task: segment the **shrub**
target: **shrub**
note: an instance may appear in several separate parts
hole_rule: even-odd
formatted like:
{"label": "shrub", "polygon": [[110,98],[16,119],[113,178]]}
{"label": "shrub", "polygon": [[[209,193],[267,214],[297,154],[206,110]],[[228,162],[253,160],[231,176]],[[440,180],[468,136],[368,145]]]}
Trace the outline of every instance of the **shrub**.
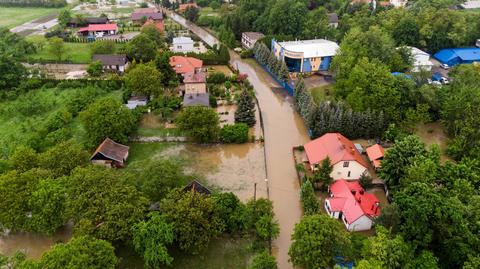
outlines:
{"label": "shrub", "polygon": [[243,123],[238,123],[240,124],[228,125],[228,124],[224,126],[221,130],[221,134],[220,135],[222,142],[227,143],[244,143],[248,141],[248,131],[249,129],[247,125]]}
{"label": "shrub", "polygon": [[215,72],[215,73],[209,75],[207,79],[207,83],[220,84],[224,83],[226,81],[226,77],[223,73],[219,72]]}

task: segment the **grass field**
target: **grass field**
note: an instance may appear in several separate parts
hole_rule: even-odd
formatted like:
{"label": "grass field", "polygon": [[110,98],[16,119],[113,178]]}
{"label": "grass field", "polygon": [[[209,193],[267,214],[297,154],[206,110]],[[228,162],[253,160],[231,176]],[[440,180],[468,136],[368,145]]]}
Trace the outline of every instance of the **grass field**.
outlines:
{"label": "grass field", "polygon": [[[65,55],[62,56],[62,60],[68,60],[76,64],[81,64],[90,63],[91,61],[90,49],[91,43],[65,43],[66,50]],[[51,53],[49,50],[48,40],[42,36],[31,36],[26,39],[35,43],[38,42],[42,42],[45,44],[42,49],[37,51],[35,54],[31,55],[31,58],[37,60],[46,60],[53,61],[57,60],[57,56]]]}
{"label": "grass field", "polygon": [[326,86],[322,86],[310,89],[312,97],[317,104],[322,101],[331,99],[332,97],[333,89],[331,85],[324,85]]}
{"label": "grass field", "polygon": [[51,15],[56,13],[61,9],[55,8],[35,8],[5,7],[0,7],[0,26],[5,26],[3,27],[11,28],[36,19],[45,16]]}
{"label": "grass field", "polygon": [[201,16],[219,16],[218,11],[216,10],[214,10],[210,7],[204,7],[206,8],[201,8],[199,14]]}

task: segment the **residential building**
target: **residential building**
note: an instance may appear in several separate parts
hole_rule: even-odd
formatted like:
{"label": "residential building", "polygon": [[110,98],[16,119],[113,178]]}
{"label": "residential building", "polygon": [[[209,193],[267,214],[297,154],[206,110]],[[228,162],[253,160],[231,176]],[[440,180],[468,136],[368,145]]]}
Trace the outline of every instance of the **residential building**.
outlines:
{"label": "residential building", "polygon": [[91,36],[100,37],[108,35],[113,35],[117,34],[118,29],[117,24],[113,23],[111,24],[90,24],[88,27],[80,28],[78,32],[82,35],[87,36]]}
{"label": "residential building", "polygon": [[373,224],[373,220],[380,215],[380,203],[378,199],[375,195],[366,192],[361,186],[358,181],[351,182],[341,179],[334,182],[329,188],[329,198],[325,199],[324,206],[329,216],[341,220],[349,231],[361,231],[370,230]]}
{"label": "residential building", "polygon": [[111,168],[116,167],[114,168],[124,167],[126,161],[128,157],[129,151],[129,147],[118,143],[108,138],[106,138],[100,145],[93,154],[90,159],[92,164],[105,166]]}
{"label": "residential building", "polygon": [[191,72],[184,75],[183,83],[185,84],[185,94],[202,94],[207,93],[206,80],[206,73],[202,71],[197,71],[195,72]]}
{"label": "residential building", "polygon": [[468,64],[476,62],[480,62],[480,48],[472,47],[474,48],[459,48],[443,49],[434,54],[434,58],[435,58],[443,64],[446,64],[450,66],[454,66],[460,64]]}
{"label": "residential building", "polygon": [[377,144],[376,144],[372,146],[371,146],[366,149],[366,152],[368,157],[375,169],[377,169],[381,167],[381,162],[383,159],[385,155],[385,151],[383,147],[381,145]]}
{"label": "residential building", "polygon": [[241,41],[242,45],[245,49],[253,49],[254,46],[257,41],[264,37],[264,36],[262,33],[258,32],[244,32],[243,34],[242,32],[242,37]]}
{"label": "residential building", "polygon": [[329,13],[328,15],[327,13],[329,25],[332,27],[337,28],[339,23],[339,18],[337,14],[335,13]]}
{"label": "residential building", "polygon": [[189,8],[198,8],[198,5],[195,3],[186,3],[184,4],[180,4],[178,10],[180,12],[184,12]]}
{"label": "residential building", "polygon": [[126,107],[130,109],[134,109],[139,106],[146,106],[148,102],[148,98],[144,96],[133,96],[129,98],[127,102]]}
{"label": "residential building", "polygon": [[358,151],[353,142],[341,134],[339,133],[328,133],[304,145],[304,149],[306,154],[306,159],[312,171],[317,170],[317,166],[325,159],[329,157],[331,165],[333,166],[333,170],[330,175],[335,180],[341,179],[352,180],[358,180],[362,174],[368,175],[368,163]]}
{"label": "residential building", "polygon": [[120,73],[124,73],[128,65],[128,59],[126,55],[112,55],[96,54],[92,56],[92,61],[100,61],[102,64],[104,70],[117,72]]}
{"label": "residential building", "polygon": [[163,20],[157,21],[151,20],[153,19],[148,19],[144,24],[142,27],[142,28],[149,25],[154,25],[159,32],[163,33],[165,29]]}
{"label": "residential building", "polygon": [[141,24],[145,22],[143,20],[147,21],[149,20],[153,20],[154,22],[158,22],[163,21],[163,14],[158,9],[154,8],[138,8],[140,9],[135,9],[131,16],[131,19],[134,24],[139,25],[143,25]]}
{"label": "residential building", "polygon": [[185,75],[183,74],[189,73],[193,73],[197,71],[200,71],[203,65],[203,61],[192,57],[180,56],[173,56],[171,57],[170,58],[170,64],[176,72],[178,74]]}
{"label": "residential building", "polygon": [[102,17],[90,17],[82,18],[78,17],[72,18],[68,24],[69,27],[81,27],[86,26],[92,24],[107,24],[109,21],[107,17]]}
{"label": "residential building", "polygon": [[305,40],[282,42],[278,42],[273,39],[272,42],[272,50],[278,60],[284,60],[290,72],[299,73],[310,73],[328,70],[332,59],[336,54],[339,47],[337,43],[325,39]]}
{"label": "residential building", "polygon": [[172,51],[176,53],[183,53],[194,52],[194,42],[190,37],[186,37],[182,36],[181,37],[177,37],[173,38],[173,43],[172,41],[173,46],[172,47]]}
{"label": "residential building", "polygon": [[405,48],[408,49],[411,54],[413,58],[413,65],[411,71],[414,72],[427,71],[431,71],[431,70],[434,65],[432,61],[430,59],[430,54],[419,49],[415,47],[406,46]]}

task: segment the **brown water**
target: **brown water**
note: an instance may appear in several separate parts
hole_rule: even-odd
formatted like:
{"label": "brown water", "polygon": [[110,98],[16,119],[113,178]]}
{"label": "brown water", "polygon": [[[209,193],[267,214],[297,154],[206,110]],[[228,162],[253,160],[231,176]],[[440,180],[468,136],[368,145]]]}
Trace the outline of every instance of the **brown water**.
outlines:
{"label": "brown water", "polygon": [[0,235],[0,253],[6,255],[13,255],[16,251],[21,251],[26,254],[27,258],[32,259],[39,259],[45,251],[49,249],[55,244],[61,242],[66,242],[70,239],[72,232],[71,226],[66,226],[60,230],[52,236],[48,236],[31,233],[13,233],[6,235]]}
{"label": "brown water", "polygon": [[239,145],[221,145],[205,146],[193,144],[180,144],[177,146],[168,148],[160,153],[157,157],[179,157],[186,162],[186,172],[195,174],[204,177],[210,185],[217,187],[222,191],[230,191],[234,193],[243,201],[253,198],[254,192],[254,184],[257,183],[257,197],[267,197],[265,178],[266,178],[263,145],[259,143],[248,143]]}

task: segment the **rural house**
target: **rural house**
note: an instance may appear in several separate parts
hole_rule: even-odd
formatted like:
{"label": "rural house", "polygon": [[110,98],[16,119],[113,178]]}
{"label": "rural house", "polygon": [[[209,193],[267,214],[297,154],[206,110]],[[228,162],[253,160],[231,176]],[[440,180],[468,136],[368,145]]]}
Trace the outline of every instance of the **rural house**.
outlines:
{"label": "rural house", "polygon": [[373,219],[380,215],[380,203],[378,199],[375,195],[365,192],[358,181],[351,182],[341,179],[334,182],[329,188],[329,198],[325,199],[325,208],[330,217],[341,219],[348,231],[361,231],[370,230],[373,224]]}
{"label": "rural house", "polygon": [[107,137],[100,145],[93,154],[90,159],[93,164],[100,165],[108,167],[113,167],[117,168],[124,167],[129,153],[129,147],[115,142]]}
{"label": "rural house", "polygon": [[89,17],[83,18],[75,17],[77,18],[72,18],[68,24],[69,27],[81,27],[86,26],[92,24],[107,24],[109,21],[107,17],[101,16],[103,17]]}
{"label": "rural house", "polygon": [[92,56],[92,61],[100,61],[102,64],[104,70],[117,72],[120,73],[124,73],[128,64],[128,60],[126,55],[112,55],[96,54]]}
{"label": "rural house", "polygon": [[90,24],[88,27],[80,28],[78,32],[82,35],[85,36],[93,36],[100,37],[108,35],[113,35],[117,34],[118,29],[117,24]]}
{"label": "rural house", "polygon": [[185,37],[181,36],[183,37],[177,37],[173,38],[172,47],[172,51],[176,53],[183,53],[194,52],[194,41],[189,37]]}
{"label": "rural house", "polygon": [[244,32],[243,34],[242,32],[242,37],[241,41],[242,45],[245,49],[253,49],[254,46],[257,41],[264,37],[264,36],[262,33],[258,32]]}
{"label": "rural house", "polygon": [[480,62],[480,48],[453,48],[451,49],[443,49],[434,54],[434,58],[435,58],[443,64],[446,64],[452,67],[459,64],[470,64],[476,62]]}
{"label": "rural house", "polygon": [[202,185],[202,184],[195,180],[193,180],[184,187],[183,190],[185,192],[190,192],[190,191],[206,195],[210,195],[211,194],[210,190]]}
{"label": "rural house", "polygon": [[177,56],[174,56],[170,57],[170,64],[173,68],[177,74],[185,75],[187,73],[192,73],[196,71],[200,71],[203,65],[203,61],[192,57]]}
{"label": "rural house", "polygon": [[140,25],[149,20],[151,20],[155,22],[163,22],[163,14],[156,8],[137,8],[139,9],[135,9],[131,16],[131,21],[132,19],[133,24]]}
{"label": "rural house", "polygon": [[375,169],[377,169],[381,167],[381,162],[383,159],[385,155],[385,151],[383,147],[381,145],[377,144],[376,144],[372,146],[371,146],[366,149],[366,152],[368,157]]}
{"label": "rural house", "polygon": [[320,164],[325,159],[329,157],[333,170],[330,176],[335,180],[341,179],[352,180],[358,180],[362,174],[368,174],[368,163],[361,155],[358,151],[353,142],[339,133],[328,133],[304,145],[307,161],[312,171],[317,170],[316,166]]}
{"label": "rural house", "polygon": [[148,19],[144,24],[142,27],[142,28],[149,25],[154,25],[159,32],[163,33],[165,29],[163,20],[159,21],[155,21],[151,19]]}

